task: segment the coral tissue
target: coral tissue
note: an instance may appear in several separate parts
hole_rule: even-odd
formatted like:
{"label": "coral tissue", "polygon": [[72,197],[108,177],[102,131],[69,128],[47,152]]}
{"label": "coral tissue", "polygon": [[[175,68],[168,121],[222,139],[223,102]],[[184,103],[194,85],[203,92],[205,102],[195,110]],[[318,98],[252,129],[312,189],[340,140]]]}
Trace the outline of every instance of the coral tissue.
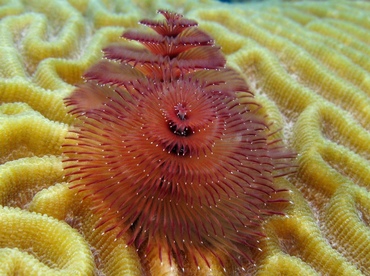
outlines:
{"label": "coral tissue", "polygon": [[106,231],[119,229],[117,238],[124,234],[128,236],[127,244],[133,244],[143,252],[158,250],[160,260],[165,254],[171,264],[184,267],[186,261],[209,264],[209,256],[217,259],[223,267],[228,259],[241,266],[246,261],[252,261],[251,252],[263,235],[260,224],[270,215],[281,213],[280,202],[286,202],[285,191],[274,184],[274,178],[284,174],[290,166],[291,153],[283,149],[279,141],[273,140],[265,117],[258,114],[260,107],[241,76],[235,71],[225,66],[225,57],[209,35],[197,28],[197,22],[184,18],[180,14],[159,10],[166,20],[162,21],[143,20],[139,22],[155,31],[148,32],[132,30],[124,32],[125,43],[114,44],[104,49],[105,59],[92,66],[84,75],[86,82],[78,87],[65,101],[70,113],[77,117],[62,148],[65,156],[64,168],[71,186],[93,202],[96,212],[101,218],[99,225]]}

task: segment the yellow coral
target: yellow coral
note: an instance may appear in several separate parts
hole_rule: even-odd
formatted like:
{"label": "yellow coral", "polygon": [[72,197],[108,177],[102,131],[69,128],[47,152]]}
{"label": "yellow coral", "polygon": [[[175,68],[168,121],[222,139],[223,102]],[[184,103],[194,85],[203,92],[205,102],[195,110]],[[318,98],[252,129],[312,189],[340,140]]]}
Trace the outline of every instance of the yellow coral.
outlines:
{"label": "yellow coral", "polygon": [[[8,0],[0,5],[0,257],[0,275],[91,275],[95,274],[118,275],[141,275],[144,270],[154,275],[176,275],[182,273],[167,263],[159,263],[155,251],[145,256],[134,248],[125,246],[125,237],[115,240],[115,232],[104,234],[93,228],[99,218],[91,213],[89,202],[84,202],[68,188],[63,178],[60,147],[72,118],[67,116],[63,100],[81,80],[83,71],[101,57],[101,48],[117,40],[125,28],[136,27],[138,19],[153,17],[157,8],[171,9],[198,21],[201,28],[211,34],[227,56],[228,64],[242,73],[275,127],[284,129],[277,135],[293,146],[299,154],[297,175],[281,181],[281,185],[290,188],[292,203],[285,217],[273,217],[263,226],[268,239],[263,240],[256,266],[246,265],[244,274],[273,275],[368,275],[370,271],[370,196],[369,192],[370,174],[370,46],[370,3],[365,1],[291,2],[224,4],[212,0],[176,1],[83,0],[55,1],[42,0],[24,1]],[[211,271],[203,265],[199,270],[191,262],[187,265],[191,274],[218,275],[225,273],[215,260]],[[227,275],[238,268],[227,267]]]}
{"label": "yellow coral", "polygon": [[0,271],[3,275],[71,275],[92,274],[94,267],[92,254],[86,241],[72,228],[64,222],[55,219],[48,216],[8,207],[0,207],[0,264],[1,262]]}

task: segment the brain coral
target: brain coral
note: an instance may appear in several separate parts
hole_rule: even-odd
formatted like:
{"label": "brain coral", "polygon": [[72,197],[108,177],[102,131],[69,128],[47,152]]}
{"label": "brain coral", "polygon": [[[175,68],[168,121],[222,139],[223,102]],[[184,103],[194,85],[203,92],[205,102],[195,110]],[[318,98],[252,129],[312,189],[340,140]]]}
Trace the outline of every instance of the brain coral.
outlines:
{"label": "brain coral", "polygon": [[246,271],[239,271],[230,264],[225,273],[216,260],[210,259],[211,270],[201,262],[198,267],[189,260],[185,265],[189,275],[253,274],[264,275],[370,275],[370,163],[370,46],[370,3],[365,1],[289,2],[226,4],[208,0],[190,1],[105,1],[89,0],[49,1],[45,0],[23,1],[2,1],[0,8],[0,222],[0,275],[180,275],[182,271],[165,261],[158,262],[156,247],[146,255],[136,251],[134,246],[127,247],[123,239],[115,239],[117,231],[106,233],[94,228],[99,218],[92,214],[90,201],[84,201],[71,190],[63,177],[61,147],[73,118],[68,114],[63,101],[82,80],[81,76],[86,69],[102,57],[101,49],[113,42],[118,42],[123,30],[137,26],[137,21],[142,18],[153,18],[158,8],[173,10],[199,22],[199,27],[213,36],[227,58],[227,64],[243,76],[275,130],[282,128],[275,136],[293,147],[299,153],[297,174],[286,179],[278,179],[276,184],[291,190],[290,197],[293,203],[286,210],[286,216],[273,216],[264,223],[263,230],[267,238],[261,241],[261,252],[256,253],[256,265],[245,265]]}

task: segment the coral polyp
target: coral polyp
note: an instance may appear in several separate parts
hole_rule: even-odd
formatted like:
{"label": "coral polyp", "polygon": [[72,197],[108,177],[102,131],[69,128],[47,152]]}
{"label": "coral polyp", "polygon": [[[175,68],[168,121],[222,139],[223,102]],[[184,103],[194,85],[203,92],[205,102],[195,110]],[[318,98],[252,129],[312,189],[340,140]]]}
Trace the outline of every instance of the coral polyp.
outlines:
{"label": "coral polyp", "polygon": [[173,12],[158,11],[165,17],[164,21],[143,20],[142,23],[155,31],[148,34],[132,30],[124,32],[123,39],[136,41],[143,45],[114,44],[104,49],[105,59],[92,66],[84,75],[86,82],[78,86],[65,101],[76,120],[63,146],[65,158],[63,165],[71,187],[92,200],[96,211],[102,218],[96,227],[104,227],[105,231],[120,229],[117,238],[125,233],[129,238],[127,243],[147,252],[158,246],[159,258],[165,253],[172,262],[183,268],[187,258],[198,264],[200,258],[209,265],[208,256],[215,256],[223,266],[225,256],[241,266],[248,260],[253,261],[249,253],[251,247],[258,247],[258,241],[262,238],[261,225],[268,216],[282,213],[278,203],[287,201],[285,191],[274,184],[274,178],[285,173],[291,166],[292,153],[284,149],[280,142],[272,139],[267,119],[258,113],[260,107],[242,76],[232,69],[225,67],[226,59],[211,37],[197,27],[197,23]]}

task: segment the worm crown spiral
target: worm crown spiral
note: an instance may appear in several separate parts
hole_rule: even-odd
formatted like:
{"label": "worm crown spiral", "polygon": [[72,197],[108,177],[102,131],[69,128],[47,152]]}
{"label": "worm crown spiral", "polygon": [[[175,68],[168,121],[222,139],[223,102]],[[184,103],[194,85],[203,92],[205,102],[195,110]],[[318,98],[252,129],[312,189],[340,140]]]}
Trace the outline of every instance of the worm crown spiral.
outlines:
{"label": "worm crown spiral", "polygon": [[126,31],[121,37],[138,43],[113,44],[104,49],[105,59],[92,66],[84,75],[86,82],[78,86],[65,101],[70,113],[77,117],[63,146],[65,172],[72,187],[94,201],[96,211],[102,218],[96,227],[103,227],[107,231],[118,228],[120,237],[125,232],[129,237],[127,244],[134,244],[145,252],[157,245],[161,256],[163,251],[182,268],[186,258],[198,263],[200,257],[208,264],[208,256],[213,255],[223,264],[225,255],[240,265],[246,260],[251,260],[248,248],[257,247],[261,236],[261,223],[269,216],[282,211],[274,208],[275,202],[285,202],[284,191],[275,187],[274,178],[284,174],[294,155],[283,148],[278,141],[271,140],[268,124],[263,116],[256,114],[259,107],[244,80],[237,72],[225,66],[226,60],[219,47],[215,46],[212,38],[197,27],[197,22],[187,19],[176,13],[160,10],[159,13],[166,17],[164,21],[143,20],[139,22],[155,31],[149,33],[133,30]]}

